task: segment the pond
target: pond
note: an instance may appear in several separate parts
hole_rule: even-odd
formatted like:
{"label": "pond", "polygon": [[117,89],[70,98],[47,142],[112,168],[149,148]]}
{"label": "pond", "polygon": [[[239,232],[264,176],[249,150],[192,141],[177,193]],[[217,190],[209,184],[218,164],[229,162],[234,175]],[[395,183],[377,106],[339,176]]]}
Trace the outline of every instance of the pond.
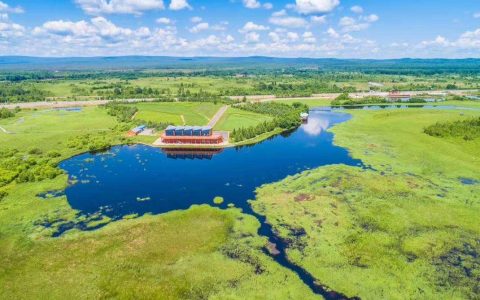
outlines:
{"label": "pond", "polygon": [[[343,164],[363,167],[362,162],[351,158],[346,149],[333,145],[333,134],[325,130],[332,126],[350,119],[350,115],[341,112],[323,111],[311,111],[308,123],[291,132],[279,135],[255,145],[221,150],[188,151],[184,150],[164,150],[142,145],[112,147],[108,152],[94,154],[88,153],[77,156],[63,162],[60,167],[68,172],[72,184],[65,191],[69,204],[82,215],[99,220],[105,217],[112,220],[117,220],[130,216],[140,216],[148,213],[157,214],[180,209],[186,209],[195,204],[213,204],[214,197],[221,197],[225,200],[219,206],[224,208],[233,205],[254,216],[260,221],[261,226],[258,233],[268,238],[270,245],[274,245],[275,253],[265,252],[273,257],[276,262],[296,273],[303,282],[315,293],[327,299],[346,299],[345,295],[331,290],[319,283],[310,273],[289,261],[286,252],[288,245],[275,235],[274,231],[264,217],[254,212],[248,203],[248,199],[255,199],[255,189],[264,184],[274,182],[306,170],[332,164]],[[75,227],[84,230],[91,230],[105,225],[101,224],[92,227],[81,223],[62,225],[56,235]]]}
{"label": "pond", "polygon": [[348,151],[333,144],[333,134],[325,130],[331,126],[346,121],[351,117],[347,114],[336,112],[312,111],[308,122],[295,131],[281,135],[252,146],[220,151],[203,151],[163,150],[143,145],[113,147],[108,152],[95,154],[88,153],[74,157],[62,163],[60,167],[68,172],[69,177],[79,183],[69,186],[65,192],[71,207],[87,215],[100,213],[112,219],[117,220],[129,215],[157,214],[179,209],[186,209],[193,204],[213,204],[213,199],[218,196],[223,197],[223,207],[233,204],[248,213],[252,212],[247,200],[255,198],[255,189],[263,184],[274,182],[308,169],[331,164],[361,165],[361,162],[350,157]]}

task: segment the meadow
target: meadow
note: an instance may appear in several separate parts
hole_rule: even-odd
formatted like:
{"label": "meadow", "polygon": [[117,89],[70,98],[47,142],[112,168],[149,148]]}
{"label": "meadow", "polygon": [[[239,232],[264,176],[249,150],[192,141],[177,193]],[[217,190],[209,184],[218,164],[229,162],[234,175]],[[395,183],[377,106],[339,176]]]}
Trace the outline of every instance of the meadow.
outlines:
{"label": "meadow", "polygon": [[[223,104],[213,100],[202,102],[166,102],[123,104],[138,109],[131,121],[121,122],[104,107],[88,107],[77,110],[23,110],[1,120],[0,151],[0,299],[129,298],[196,299],[304,299],[317,298],[296,274],[281,266],[265,253],[266,238],[258,236],[259,221],[235,208],[221,209],[206,205],[159,215],[133,216],[114,222],[81,216],[71,208],[65,196],[43,199],[37,196],[46,192],[62,190],[71,183],[57,165],[63,160],[84,152],[101,150],[113,145],[141,142],[152,143],[158,136],[126,138],[125,132],[143,121],[181,125],[206,125]],[[333,290],[365,299],[389,298],[394,299],[475,299],[480,293],[480,239],[480,174],[480,140],[476,134],[467,140],[460,134],[426,135],[426,129],[437,125],[443,131],[455,131],[454,124],[466,124],[478,116],[479,101],[448,101],[431,105],[450,105],[474,109],[349,110],[352,120],[333,128],[336,144],[348,149],[353,157],[363,160],[365,168],[336,165],[310,170],[258,188],[257,199],[251,202],[255,211],[265,216],[278,235],[288,243],[288,258]],[[125,75],[98,74],[98,78],[66,78],[2,83],[11,87],[44,92],[41,96],[77,98],[91,96],[119,99],[127,97],[161,97],[172,101],[179,95],[201,94],[212,99],[217,96],[271,94],[286,98],[275,101],[284,104],[302,103],[310,107],[329,106],[332,99],[303,99],[304,94],[370,90],[370,81],[383,83],[376,90],[403,90],[479,88],[478,75],[439,74],[435,75],[300,72],[296,76],[278,71],[264,73],[192,76],[182,71],[176,75],[147,75],[147,71],[126,80]],[[276,117],[230,106],[214,129],[230,131],[257,126]],[[57,238],[51,237],[60,226],[85,221],[90,229],[101,223],[106,226],[92,231],[72,230]],[[238,144],[263,140],[281,132],[279,127]]]}
{"label": "meadow", "polygon": [[421,298],[425,299],[444,298],[475,298],[480,291],[479,286],[480,220],[480,185],[474,183],[480,181],[478,153],[480,149],[480,139],[467,141],[462,138],[442,138],[429,136],[422,131],[431,124],[479,116],[478,112],[409,109],[394,111],[349,111],[355,118],[334,128],[336,144],[349,148],[353,157],[362,159],[367,169],[338,166],[321,168],[290,177],[280,182],[262,187],[258,190],[257,201],[252,202],[254,209],[267,216],[269,222],[290,245],[288,252],[289,257],[331,288],[346,294],[368,299],[383,298]]}
{"label": "meadow", "polygon": [[[65,196],[47,199],[42,199],[36,195],[49,191],[61,190],[68,185],[67,175],[58,175],[53,178],[29,182],[14,181],[0,186],[1,197],[0,202],[0,286],[0,298],[32,299],[38,298],[62,299],[69,297],[89,299],[94,298],[160,297],[166,299],[216,298],[223,299],[262,298],[273,295],[280,298],[313,298],[311,291],[291,272],[281,267],[261,250],[267,241],[257,235],[258,221],[236,209],[221,210],[206,206],[193,207],[188,210],[115,222],[93,232],[72,231],[58,238],[50,237],[56,227],[66,223],[80,221],[75,210],[71,209]],[[9,129],[13,134],[0,133],[1,150],[17,149],[20,156],[33,162],[46,159],[46,153],[53,151],[58,153],[48,162],[55,165],[62,160],[88,150],[91,142],[100,139],[108,144],[127,143],[122,126],[102,108],[85,108],[78,112],[57,110],[39,111],[22,111],[13,118],[0,120],[0,125]],[[93,220],[90,226],[96,226],[98,221]],[[86,140],[78,136],[90,136]]]}
{"label": "meadow", "polygon": [[251,112],[242,110],[236,108],[230,107],[225,114],[224,114],[215,127],[215,129],[225,131],[231,131],[238,128],[255,126],[265,121],[268,121],[272,119],[270,116]]}
{"label": "meadow", "polygon": [[164,103],[140,103],[135,105],[139,110],[134,118],[137,120],[141,120],[155,122],[170,123],[173,125],[181,125],[200,126],[207,125],[210,120],[220,108],[222,104],[204,103],[201,102],[197,103],[187,103],[183,102],[179,103],[175,102],[166,102]]}

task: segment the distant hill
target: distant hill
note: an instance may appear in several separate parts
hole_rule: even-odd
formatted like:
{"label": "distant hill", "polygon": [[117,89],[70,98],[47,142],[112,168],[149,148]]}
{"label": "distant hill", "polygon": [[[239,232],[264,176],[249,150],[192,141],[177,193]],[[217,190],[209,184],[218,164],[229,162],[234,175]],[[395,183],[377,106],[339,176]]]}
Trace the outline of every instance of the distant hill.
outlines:
{"label": "distant hill", "polygon": [[2,56],[0,60],[0,71],[82,71],[91,70],[108,71],[158,69],[190,69],[194,70],[203,69],[239,69],[256,69],[260,68],[273,69],[295,68],[316,69],[324,71],[351,71],[383,73],[399,73],[417,71],[432,73],[459,72],[464,73],[480,73],[480,59],[401,59],[379,60],[344,59],[283,58],[263,57],[259,56],[247,57],[178,57],[156,56],[126,56],[104,57],[75,57],[53,58],[17,56]]}

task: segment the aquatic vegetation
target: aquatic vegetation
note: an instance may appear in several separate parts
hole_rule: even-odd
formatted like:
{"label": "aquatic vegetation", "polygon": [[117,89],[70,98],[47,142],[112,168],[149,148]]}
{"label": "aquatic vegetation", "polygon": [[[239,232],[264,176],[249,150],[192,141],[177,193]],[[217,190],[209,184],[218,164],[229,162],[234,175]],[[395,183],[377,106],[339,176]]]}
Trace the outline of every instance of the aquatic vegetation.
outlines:
{"label": "aquatic vegetation", "polygon": [[223,197],[218,196],[214,198],[213,201],[214,204],[219,205],[223,204],[224,200]]}
{"label": "aquatic vegetation", "polygon": [[252,202],[254,210],[266,216],[281,238],[289,243],[288,258],[308,271],[321,282],[337,291],[363,298],[380,298],[386,296],[393,298],[475,298],[480,278],[478,271],[479,258],[478,237],[480,233],[480,186],[462,184],[458,178],[479,178],[480,161],[476,160],[480,145],[459,139],[448,142],[423,134],[422,127],[440,120],[457,119],[458,113],[446,111],[427,112],[423,110],[381,111],[375,112],[353,111],[353,120],[334,127],[336,143],[351,149],[354,157],[361,158],[365,164],[372,166],[371,170],[342,166],[330,166],[307,171],[274,184],[262,186],[258,191],[257,200]]}

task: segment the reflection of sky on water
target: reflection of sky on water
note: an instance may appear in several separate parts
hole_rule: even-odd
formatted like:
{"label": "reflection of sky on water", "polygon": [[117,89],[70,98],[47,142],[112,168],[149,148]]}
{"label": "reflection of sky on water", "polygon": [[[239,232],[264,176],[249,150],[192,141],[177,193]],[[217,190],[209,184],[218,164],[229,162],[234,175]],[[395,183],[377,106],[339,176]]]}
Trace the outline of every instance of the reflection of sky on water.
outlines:
{"label": "reflection of sky on water", "polygon": [[311,136],[317,136],[319,135],[325,130],[329,127],[329,122],[327,118],[310,117],[308,121],[308,123],[303,125],[302,128],[304,132]]}

